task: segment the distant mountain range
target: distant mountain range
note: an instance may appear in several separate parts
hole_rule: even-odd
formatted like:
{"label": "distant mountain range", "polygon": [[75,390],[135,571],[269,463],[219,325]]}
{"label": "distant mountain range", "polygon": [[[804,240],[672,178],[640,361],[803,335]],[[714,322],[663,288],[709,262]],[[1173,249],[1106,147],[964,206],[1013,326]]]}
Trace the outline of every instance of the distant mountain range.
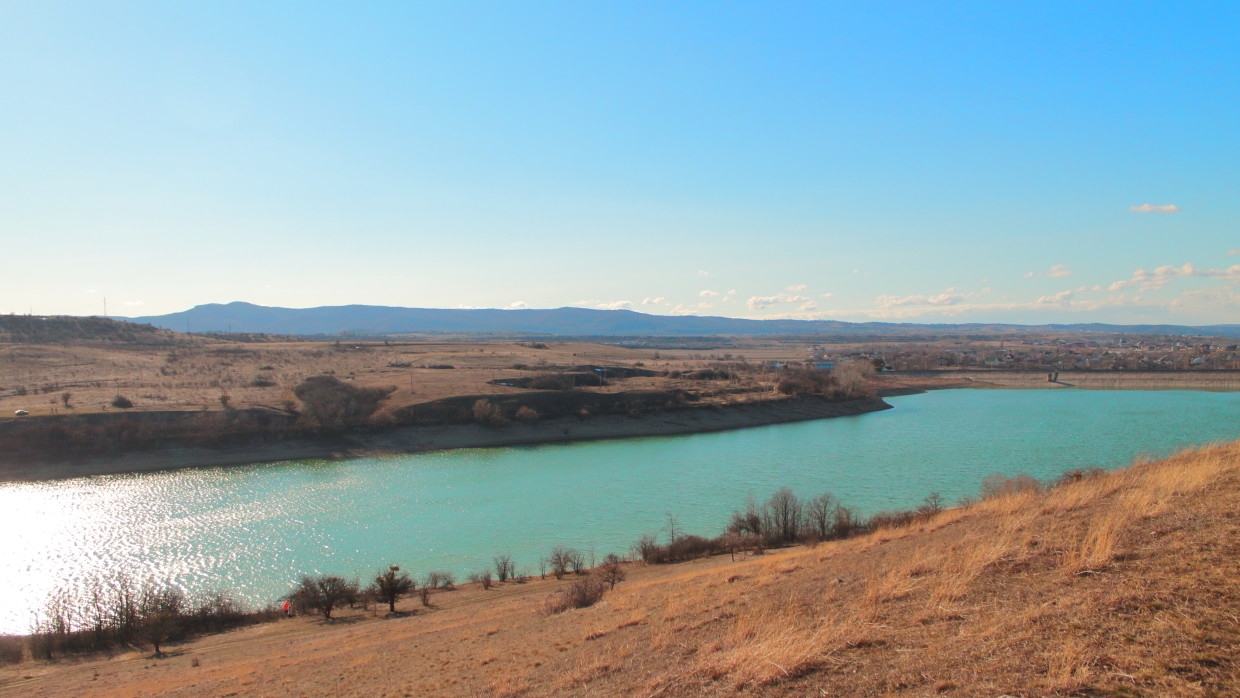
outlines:
{"label": "distant mountain range", "polygon": [[786,320],[756,320],[721,317],[651,315],[627,310],[600,310],[568,307],[555,309],[435,309],[355,305],[294,309],[262,306],[241,302],[222,304],[207,304],[167,315],[115,319],[151,325],[180,332],[255,333],[310,336],[324,335],[483,334],[534,336],[687,336],[720,335],[757,336],[784,335],[880,336],[971,333],[975,334],[1049,332],[1191,335],[1240,337],[1240,325],[1187,326],[1165,325],[1056,324],[1046,325],[980,324],[935,324]]}

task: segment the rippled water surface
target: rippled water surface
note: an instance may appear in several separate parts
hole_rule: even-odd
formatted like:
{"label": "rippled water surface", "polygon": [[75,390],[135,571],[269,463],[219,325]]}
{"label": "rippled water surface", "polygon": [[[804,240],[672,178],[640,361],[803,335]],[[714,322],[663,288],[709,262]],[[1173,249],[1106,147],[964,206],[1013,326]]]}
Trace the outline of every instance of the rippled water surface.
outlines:
{"label": "rippled water surface", "polygon": [[1125,465],[1139,454],[1162,455],[1188,445],[1240,438],[1240,393],[957,390],[888,399],[896,409],[867,415],[689,436],[645,438],[538,447],[480,449],[334,462],[300,462],[0,485],[0,515],[6,523],[0,542],[0,632],[26,632],[51,590],[123,572],[135,580],[153,579],[177,584],[193,594],[226,588],[250,603],[265,604],[281,596],[303,572],[328,572],[364,576],[394,561],[420,575],[431,569],[453,570],[460,576],[489,565],[492,554],[511,553],[520,569],[537,572],[537,560],[558,543],[602,554],[627,550],[640,534],[662,532],[671,513],[682,530],[714,536],[749,496],[761,501],[783,485],[808,498],[827,491],[866,512],[915,505],[932,490],[951,500],[974,493],[985,474],[1025,472],[1045,480],[1074,467]]}

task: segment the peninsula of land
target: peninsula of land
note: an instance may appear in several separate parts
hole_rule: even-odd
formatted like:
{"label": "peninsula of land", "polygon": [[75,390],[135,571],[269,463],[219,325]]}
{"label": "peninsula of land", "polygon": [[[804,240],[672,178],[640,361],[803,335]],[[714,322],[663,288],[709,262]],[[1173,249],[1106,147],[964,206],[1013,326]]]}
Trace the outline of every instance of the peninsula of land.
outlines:
{"label": "peninsula of land", "polygon": [[1237,347],[1221,343],[1130,337],[919,337],[881,342],[803,337],[705,337],[602,339],[594,342],[472,337],[312,341],[286,337],[193,335],[97,318],[41,318],[38,324],[0,317],[0,480],[50,479],[98,474],[312,459],[351,458],[458,448],[506,446],[694,433],[861,414],[889,408],[881,397],[948,388],[1240,390]]}

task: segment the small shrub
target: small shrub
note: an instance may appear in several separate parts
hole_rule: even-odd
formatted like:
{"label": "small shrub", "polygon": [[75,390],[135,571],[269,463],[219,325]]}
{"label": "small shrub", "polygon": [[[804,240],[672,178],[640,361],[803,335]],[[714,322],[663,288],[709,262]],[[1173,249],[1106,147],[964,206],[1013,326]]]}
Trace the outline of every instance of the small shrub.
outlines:
{"label": "small shrub", "polygon": [[433,589],[442,588],[446,590],[451,590],[455,588],[455,578],[453,573],[449,571],[439,570],[427,572],[424,586]]}
{"label": "small shrub", "polygon": [[479,399],[474,404],[472,408],[473,417],[476,422],[485,426],[499,426],[503,424],[507,421],[502,408],[498,405],[486,399]]}
{"label": "small shrub", "polygon": [[603,580],[592,576],[587,576],[576,581],[568,587],[562,590],[546,602],[543,610],[546,615],[557,614],[572,609],[586,608],[595,604],[601,599],[607,588]]}
{"label": "small shrub", "polygon": [[515,415],[516,419],[523,422],[531,423],[537,421],[540,417],[539,413],[534,409],[528,406],[521,406],[517,411]]}
{"label": "small shrub", "polygon": [[984,478],[980,488],[981,499],[992,499],[1027,492],[1036,492],[1040,487],[1040,482],[1031,476],[1022,473],[1012,477],[1007,477],[997,472]]}
{"label": "small shrub", "polygon": [[489,590],[492,585],[492,576],[489,569],[485,569],[478,572],[472,573],[467,577],[469,582],[481,585],[484,590]]}
{"label": "small shrub", "polygon": [[114,408],[125,409],[133,408],[133,402],[124,396],[117,394],[110,403]]}
{"label": "small shrub", "polygon": [[316,376],[307,379],[293,389],[294,394],[302,401],[304,415],[324,427],[330,427],[363,423],[377,410],[381,401],[394,391],[395,387],[375,388],[360,388],[330,376]]}

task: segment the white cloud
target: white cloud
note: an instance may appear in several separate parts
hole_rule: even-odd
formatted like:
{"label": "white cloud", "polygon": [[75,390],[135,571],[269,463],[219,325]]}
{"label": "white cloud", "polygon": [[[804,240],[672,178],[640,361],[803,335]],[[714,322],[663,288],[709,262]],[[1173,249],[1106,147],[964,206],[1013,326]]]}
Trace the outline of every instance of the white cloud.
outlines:
{"label": "white cloud", "polygon": [[786,287],[786,291],[797,293],[805,291],[808,287],[804,284],[797,284]]}
{"label": "white cloud", "polygon": [[698,270],[697,273],[700,276],[709,276],[711,272],[704,270]]}
{"label": "white cloud", "polygon": [[808,312],[817,310],[817,306],[815,302],[809,300],[799,307],[799,311]]}
{"label": "white cloud", "polygon": [[719,293],[712,290],[707,289],[700,291],[699,296],[702,297],[714,297],[719,295]]}
{"label": "white cloud", "polygon": [[527,303],[523,301],[518,300],[513,302],[508,305],[508,309],[525,309],[529,307]]}
{"label": "white cloud", "polygon": [[1240,255],[1240,248],[1232,248],[1234,249],[1229,249],[1227,254],[1230,256]]}
{"label": "white cloud", "polygon": [[663,297],[648,297],[642,300],[642,305],[646,306],[655,305],[666,305],[668,304],[667,300]]}
{"label": "white cloud", "polygon": [[759,310],[773,305],[787,303],[802,303],[810,300],[808,297],[784,293],[780,293],[772,296],[757,296],[749,298],[747,303],[751,310]]}
{"label": "white cloud", "polygon": [[731,289],[726,292],[726,295],[733,296],[737,294],[737,290],[733,289]]}
{"label": "white cloud", "polygon": [[1134,287],[1144,290],[1158,290],[1164,287],[1174,278],[1220,278],[1232,281],[1240,281],[1240,264],[1233,265],[1225,269],[1197,269],[1190,263],[1186,263],[1179,267],[1168,265],[1157,267],[1151,272],[1141,268],[1137,269],[1129,279],[1113,282],[1107,290],[1114,292]]}
{"label": "white cloud", "polygon": [[875,301],[880,309],[887,309],[908,306],[950,306],[957,305],[966,300],[966,296],[956,293],[954,288],[948,288],[941,293],[930,296],[919,294],[904,296],[886,295],[878,296]]}
{"label": "white cloud", "polygon": [[1048,276],[1052,278],[1060,278],[1070,276],[1074,273],[1064,265],[1060,264],[1058,265],[1053,265],[1048,272]]}
{"label": "white cloud", "polygon": [[1074,292],[1070,290],[1065,290],[1051,296],[1044,296],[1040,297],[1035,301],[1035,305],[1041,306],[1052,305],[1066,305],[1069,300],[1073,297]]}
{"label": "white cloud", "polygon": [[1178,206],[1174,204],[1159,205],[1155,205],[1148,203],[1144,203],[1140,205],[1130,207],[1131,211],[1142,213],[1154,213],[1171,214],[1176,213],[1180,210]]}
{"label": "white cloud", "polygon": [[691,308],[687,307],[683,305],[677,305],[670,311],[672,315],[692,315],[696,312]]}
{"label": "white cloud", "polygon": [[627,300],[618,300],[620,301],[600,302],[595,305],[600,309],[611,310],[628,309],[632,307],[633,303]]}
{"label": "white cloud", "polygon": [[707,309],[715,307],[713,304],[705,302],[701,302],[697,304],[697,308]]}
{"label": "white cloud", "polygon": [[821,293],[820,296],[822,298],[830,298],[834,296],[835,295],[831,292]]}
{"label": "white cloud", "polygon": [[1023,278],[1033,278],[1036,276],[1036,272],[1030,271],[1023,275]]}

